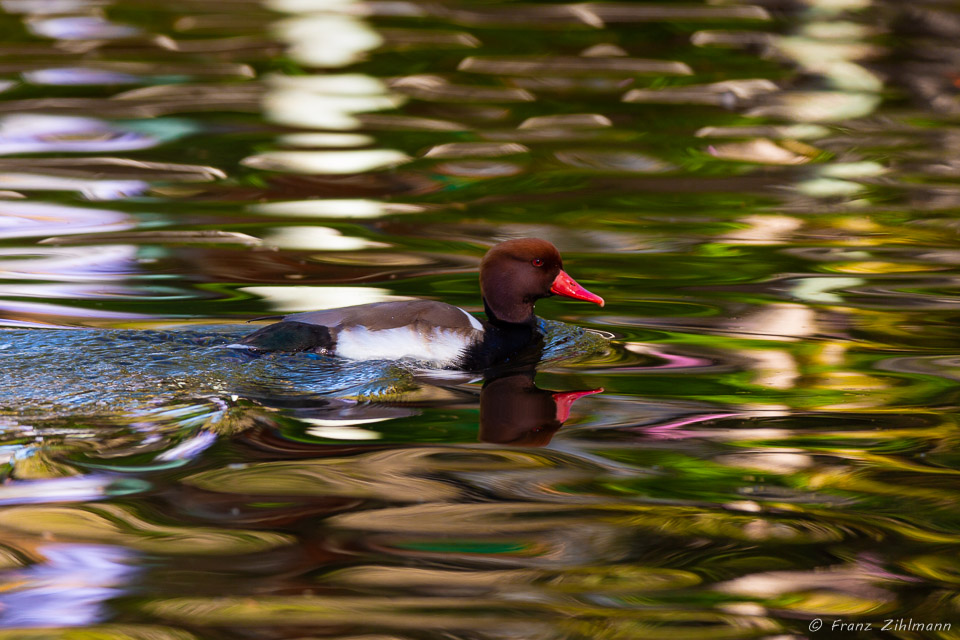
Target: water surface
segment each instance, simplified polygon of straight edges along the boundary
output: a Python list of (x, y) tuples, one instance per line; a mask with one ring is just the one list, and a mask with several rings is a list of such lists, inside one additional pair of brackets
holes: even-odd
[[(960, 5), (941, 2), (563, 3), (291, 0), (147, 3), (136, 0), (2, 0), (0, 60), (0, 419), (0, 639), (187, 640), (345, 638), (430, 640), (532, 638), (958, 637), (960, 574), (957, 397), (960, 264), (957, 117), (960, 113)], [(499, 240), (539, 236), (560, 246), (570, 275), (608, 301), (605, 308), (555, 298), (538, 303), (548, 336), (544, 360), (479, 376), (426, 371), (412, 363), (345, 363), (308, 354), (256, 357), (225, 348), (262, 316), (409, 297), (437, 298), (481, 313), (476, 271), (484, 251)]]

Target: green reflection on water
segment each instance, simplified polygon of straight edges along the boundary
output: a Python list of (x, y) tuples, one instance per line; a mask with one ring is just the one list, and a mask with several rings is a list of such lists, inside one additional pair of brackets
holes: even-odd
[[(120, 0), (111, 4), (75, 3), (63, 15), (36, 2), (4, 4), (0, 116), (77, 116), (107, 123), (2, 120), (0, 132), (0, 318), (11, 323), (133, 329), (122, 337), (71, 341), (58, 332), (0, 332), (0, 472), (0, 639), (189, 640), (200, 637), (581, 638), (740, 638), (806, 634), (809, 619), (954, 618), (957, 611), (957, 315), (955, 13), (951, 3), (828, 5), (758, 9), (739, 5), (363, 3), (286, 14), (252, 3), (147, 5)], [(307, 358), (245, 360), (208, 349), (223, 342), (209, 335), (189, 346), (170, 326), (232, 322), (306, 306), (340, 286), (338, 304), (363, 294), (438, 298), (480, 313), (477, 262), (492, 242), (539, 235), (561, 246), (569, 273), (609, 301), (604, 309), (556, 299), (539, 302), (541, 316), (614, 334), (611, 349), (555, 344), (535, 379), (538, 392), (605, 389), (578, 401), (565, 424), (513, 447), (485, 436), (479, 405), (483, 381), (441, 379), (373, 364), (345, 370)], [(287, 171), (261, 154), (389, 150), (411, 157), (395, 167), (339, 173)], [(87, 611), (70, 597), (109, 570), (82, 562), (91, 547), (129, 551), (130, 575), (97, 586), (88, 617), (65, 626), (51, 610)], [(347, 52), (368, 28), (384, 41), (344, 68), (311, 68), (280, 22), (303, 29), (305, 43)], [(80, 66), (134, 77), (131, 84), (77, 84)], [(512, 144), (508, 155), (451, 154), (450, 143)], [(339, 88), (299, 86), (285, 103), (284, 81), (337, 81), (341, 73), (366, 75)], [(690, 74), (622, 70), (643, 58), (683, 64)], [(17, 217), (3, 201), (75, 207)], [(244, 233), (255, 241), (218, 241), (180, 234), (209, 231)], [(103, 199), (113, 181), (139, 181), (136, 194)], [(76, 568), (57, 559), (60, 547), (79, 550)], [(288, 201), (318, 206), (269, 212), (264, 206)], [(332, 142), (297, 135), (362, 133)], [(31, 601), (40, 583), (52, 609)], [(114, 39), (109, 25), (142, 31)], [(127, 230), (100, 230), (108, 218)]]

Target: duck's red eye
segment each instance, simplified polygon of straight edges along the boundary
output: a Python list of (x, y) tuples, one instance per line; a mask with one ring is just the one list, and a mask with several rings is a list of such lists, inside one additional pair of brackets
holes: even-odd
[(532, 262), (533, 266), (538, 267), (542, 267), (544, 264), (544, 260), (540, 258), (537, 258), (532, 260)]

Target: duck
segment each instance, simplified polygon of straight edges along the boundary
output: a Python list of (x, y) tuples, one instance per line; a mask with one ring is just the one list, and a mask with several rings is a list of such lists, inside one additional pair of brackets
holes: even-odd
[(587, 290), (564, 271), (561, 254), (551, 242), (536, 238), (520, 238), (499, 243), (488, 250), (481, 262), (479, 272), (480, 288), (486, 320), (480, 320), (465, 310), (447, 303), (431, 300), (403, 300), (359, 305), (288, 315), (247, 335), (234, 346), (257, 352), (310, 352), (355, 360), (415, 360), (440, 369), (482, 370), (509, 360), (542, 340), (534, 307), (537, 300), (556, 295), (605, 306), (603, 298)]

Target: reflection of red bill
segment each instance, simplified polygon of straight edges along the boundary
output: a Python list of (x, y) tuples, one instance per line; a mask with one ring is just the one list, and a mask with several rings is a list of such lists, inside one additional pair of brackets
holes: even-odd
[(550, 291), (555, 294), (581, 300), (595, 303), (603, 307), (605, 303), (601, 297), (589, 291), (583, 287), (565, 272), (561, 270), (552, 284)]
[(556, 421), (562, 424), (569, 418), (570, 411), (575, 401), (584, 396), (600, 393), (604, 391), (603, 387), (598, 389), (578, 391), (558, 392), (552, 394), (554, 400), (556, 405)]

